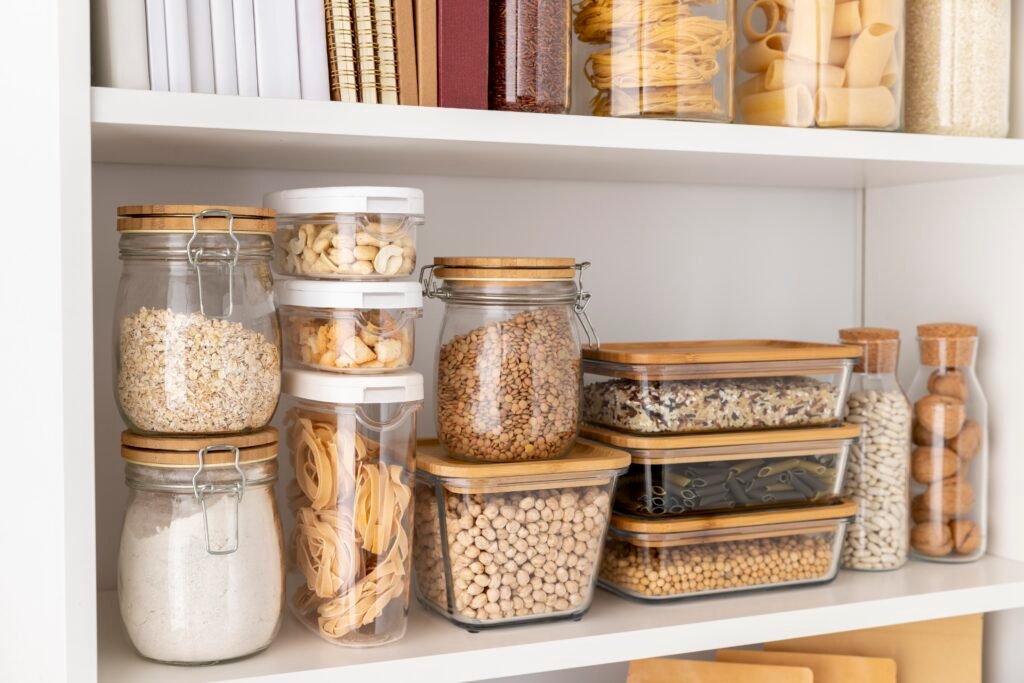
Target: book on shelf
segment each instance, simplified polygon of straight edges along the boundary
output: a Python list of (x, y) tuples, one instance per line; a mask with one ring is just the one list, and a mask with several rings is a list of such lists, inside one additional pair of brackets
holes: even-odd
[(418, 91), (418, 105), (423, 106), (438, 106), (438, 63), (437, 0), (415, 0), (414, 8), (415, 16), (415, 34)]
[(377, 44), (372, 5), (373, 0), (352, 0), (353, 16), (357, 49), (357, 71), (360, 102), (367, 103), (378, 103), (378, 68), (376, 48)]
[(215, 90), (217, 94), (238, 95), (238, 72), (236, 64), (236, 52), (232, 0), (210, 0)]
[(378, 85), (378, 93), (380, 104), (399, 104), (398, 64), (396, 38), (396, 24), (391, 0), (374, 0), (373, 11), (375, 45), (377, 53)]
[(150, 89), (150, 78), (148, 54), (146, 4), (140, 0), (126, 3), (122, 0), (93, 0), (91, 16), (93, 81), (97, 86), (137, 89)]
[(413, 0), (395, 0), (394, 10), (395, 24), (395, 38), (397, 58), (399, 103), (405, 105), (415, 105), (419, 104), (417, 69)]
[(296, 0), (301, 95), (303, 99), (330, 100), (330, 87), (327, 62), (327, 51), (325, 5), (324, 0)]
[(253, 0), (257, 61), (257, 76), (259, 95), (263, 97), (288, 98), (301, 98), (297, 31), (295, 6), (293, 0)]
[(201, 93), (215, 93), (213, 42), (210, 0), (187, 0), (188, 32), (192, 92)]
[[(146, 0), (146, 28), (150, 89), (156, 91), (169, 91), (169, 78), (165, 10), (164, 0)], [(114, 3), (119, 0), (109, 0)]]
[(325, 7), (327, 30), (328, 60), (332, 100), (346, 102), (359, 102), (358, 78), (356, 67), (355, 37), (354, 33), (352, 0), (327, 0)]
[(437, 0), (437, 76), (438, 106), (474, 109), (488, 109), (488, 52), (489, 40), (488, 3), (480, 0)]
[(191, 61), (189, 43), (188, 0), (164, 0), (168, 70), (169, 80), (169, 89), (174, 92), (192, 92)]
[(257, 71), (255, 26), (253, 0), (232, 0), (236, 72), (238, 83), (238, 94), (242, 96), (259, 96)]

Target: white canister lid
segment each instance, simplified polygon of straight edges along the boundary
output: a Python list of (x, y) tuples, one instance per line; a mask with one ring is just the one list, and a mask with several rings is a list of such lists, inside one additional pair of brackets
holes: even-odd
[(347, 375), (304, 370), (285, 370), (282, 374), (282, 392), (296, 398), (332, 404), (367, 404), (400, 403), (421, 401), (424, 395), (422, 374), (410, 371), (386, 374), (360, 375)]
[(424, 195), (422, 190), (415, 188), (395, 187), (343, 186), (293, 189), (269, 193), (264, 196), (263, 204), (276, 210), (278, 214), (377, 214), (424, 215)]
[(288, 278), (277, 280), (275, 284), (275, 297), (278, 305), (327, 309), (353, 309), (357, 310), (376, 309), (394, 310), (401, 309), (421, 309), (423, 304), (422, 286), (417, 282), (401, 281), (397, 282), (381, 281), (337, 281)]

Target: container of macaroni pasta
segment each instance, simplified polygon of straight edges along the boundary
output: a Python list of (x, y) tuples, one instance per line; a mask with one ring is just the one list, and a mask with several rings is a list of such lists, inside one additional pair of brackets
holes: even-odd
[(740, 123), (778, 126), (898, 130), (901, 126), (903, 82), (904, 0), (740, 0), (737, 4), (738, 41), (736, 98)]

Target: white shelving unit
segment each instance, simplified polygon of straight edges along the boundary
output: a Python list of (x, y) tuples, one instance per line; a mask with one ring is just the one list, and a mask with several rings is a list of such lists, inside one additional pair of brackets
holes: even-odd
[[(0, 681), (328, 681), (355, 674), (357, 680), (457, 680), (525, 674), (974, 612), (992, 612), (986, 631), (989, 679), (1001, 683), (1024, 671), (1024, 526), (1024, 504), (1013, 483), (1024, 480), (1024, 409), (1019, 292), (1024, 290), (1019, 217), (1024, 214), (1024, 141), (959, 139), (863, 132), (802, 130), (304, 102), (96, 89), (89, 86), (88, 3), (46, 1), (7, 7), (0, 60), (23, 67), (5, 74), (4, 145), (1, 156), (16, 255), (1, 270), (6, 291), (5, 415), (10, 445), (0, 531), (6, 559), (0, 590), (4, 643)], [(588, 275), (596, 322), (606, 339), (759, 336), (832, 340), (838, 327), (862, 323), (901, 327), (905, 337), (903, 372), (914, 368), (913, 325), (943, 318), (973, 320), (983, 329), (981, 375), (992, 405), (991, 557), (969, 567), (918, 564), (890, 574), (843, 574), (829, 586), (736, 595), (651, 607), (601, 594), (584, 620), (470, 635), (415, 607), (405, 640), (371, 652), (330, 648), (291, 622), (266, 654), (214, 668), (174, 669), (146, 663), (132, 654), (118, 628), (113, 571), (124, 491), (115, 447), (120, 426), (110, 394), (110, 332), (117, 269), (112, 207), (145, 201), (258, 203), (263, 192), (292, 186), (357, 183), (417, 184), (427, 191), (428, 225), (420, 240), (423, 262), (442, 252), (577, 255), (596, 263)], [(440, 310), (429, 308), (419, 330), (418, 369), (429, 376)], [(429, 433), (433, 415), (426, 409), (420, 431)]]

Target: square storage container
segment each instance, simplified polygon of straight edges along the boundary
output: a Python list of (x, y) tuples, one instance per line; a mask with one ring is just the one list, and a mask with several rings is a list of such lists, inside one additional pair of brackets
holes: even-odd
[(582, 414), (584, 422), (630, 433), (646, 435), (700, 433), (832, 425), (840, 423), (853, 363), (863, 352), (856, 346), (765, 340), (730, 340), (722, 341), (619, 343), (583, 349), (584, 384)]
[(414, 557), (417, 592), (421, 602), (459, 626), (474, 631), (490, 627), (548, 620), (580, 618), (590, 606), (617, 477), (625, 471), (630, 459), (625, 452), (596, 444), (578, 442), (565, 458), (553, 461), (474, 464), (451, 458), (436, 440), (419, 443), (415, 497)]
[(306, 368), (339, 373), (380, 373), (409, 368), (413, 362), (415, 320), (422, 316), (422, 290), (417, 282), (346, 282), (287, 279), (277, 283), (275, 291), (282, 327), (285, 366)]
[(829, 506), (689, 517), (675, 520), (642, 520), (617, 515), (613, 517), (600, 573), (600, 586), (624, 596), (646, 601), (655, 601), (771, 587), (824, 583), (834, 579), (839, 569), (840, 551), (846, 526), (856, 513), (856, 504), (842, 500)]
[(680, 436), (638, 437), (599, 427), (585, 426), (581, 436), (626, 450), (631, 455), (631, 466), (617, 486), (614, 506), (617, 513), (647, 517), (667, 518), (717, 511), (763, 508), (782, 505), (825, 504), (840, 498), (851, 444), (861, 434), (859, 425), (848, 424), (836, 427)]

